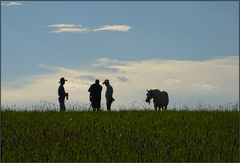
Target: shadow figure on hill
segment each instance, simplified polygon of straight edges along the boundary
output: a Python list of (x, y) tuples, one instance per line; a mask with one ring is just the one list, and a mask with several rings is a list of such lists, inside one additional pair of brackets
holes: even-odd
[(99, 81), (100, 80), (96, 79), (95, 83), (91, 85), (89, 89), (88, 88), (88, 92), (90, 92), (89, 99), (91, 103), (91, 105), (93, 109), (94, 112), (97, 108), (98, 111), (100, 111), (101, 103), (101, 95), (102, 87), (99, 83)]

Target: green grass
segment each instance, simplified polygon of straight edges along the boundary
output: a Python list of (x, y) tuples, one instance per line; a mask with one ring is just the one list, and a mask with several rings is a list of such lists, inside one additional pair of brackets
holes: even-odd
[(239, 111), (210, 111), (206, 110), (190, 111), (183, 110), (179, 111), (174, 110), (162, 111), (154, 111), (144, 110), (138, 111), (134, 110), (130, 111), (116, 111), (108, 112), (102, 111), (98, 112), (86, 111), (69, 111), (65, 112), (51, 111), (21, 111), (1, 110), (1, 161), (4, 162), (44, 162), (48, 161), (57, 162), (107, 162), (111, 161), (132, 162), (147, 162), (151, 161), (156, 162), (168, 162), (172, 161), (183, 162), (189, 161), (194, 162), (239, 162)]

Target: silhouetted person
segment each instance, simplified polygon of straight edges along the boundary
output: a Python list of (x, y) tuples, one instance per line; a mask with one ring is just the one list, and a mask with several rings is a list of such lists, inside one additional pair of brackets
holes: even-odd
[(65, 111), (66, 110), (64, 102), (65, 97), (67, 97), (67, 101), (68, 99), (68, 93), (65, 93), (64, 87), (62, 86), (66, 83), (64, 82), (68, 80), (64, 79), (64, 77), (62, 77), (59, 82), (60, 84), (60, 85), (58, 89), (58, 93), (59, 97), (58, 99), (60, 104), (60, 111)]
[(111, 111), (111, 105), (113, 101), (114, 101), (116, 100), (112, 97), (113, 95), (113, 89), (111, 85), (109, 84), (109, 80), (107, 79), (102, 83), (106, 85), (106, 94), (105, 94), (107, 105), (107, 110), (110, 111)]
[(98, 78), (95, 82), (95, 84), (92, 84), (88, 90), (89, 93), (90, 91), (90, 96), (91, 106), (93, 107), (93, 111), (97, 110), (95, 109), (100, 110), (101, 104), (101, 95), (102, 87), (99, 83), (99, 82)]

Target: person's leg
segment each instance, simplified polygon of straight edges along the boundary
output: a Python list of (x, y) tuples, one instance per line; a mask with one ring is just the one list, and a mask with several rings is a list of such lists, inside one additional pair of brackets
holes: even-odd
[(60, 111), (65, 111), (66, 110), (65, 106), (64, 101), (60, 101)]
[(92, 105), (93, 111), (96, 111), (96, 102), (92, 102)]
[(63, 100), (63, 106), (65, 112), (66, 110), (66, 109), (64, 101)]
[(111, 111), (111, 103), (113, 102), (108, 101), (107, 104), (107, 110), (110, 111)]
[(64, 98), (60, 97), (59, 96), (58, 100), (60, 104), (60, 111), (65, 111), (66, 110), (64, 102)]
[(101, 104), (100, 100), (96, 102), (96, 107), (99, 112), (101, 105)]

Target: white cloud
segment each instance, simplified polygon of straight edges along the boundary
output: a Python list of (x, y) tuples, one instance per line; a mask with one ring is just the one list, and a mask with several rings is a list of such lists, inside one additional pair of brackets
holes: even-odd
[(49, 25), (46, 27), (55, 27), (62, 28), (66, 27), (70, 28), (77, 27), (81, 27), (82, 25), (66, 24), (56, 24), (54, 25)]
[(97, 32), (96, 31), (108, 30), (109, 31), (117, 31), (128, 32), (132, 27), (125, 25), (105, 25), (97, 29), (91, 29), (87, 27), (85, 28), (72, 28), (75, 27), (82, 27), (82, 25), (66, 24), (56, 24), (52, 25), (48, 25), (47, 27), (52, 27), (50, 28), (54, 27), (59, 29), (58, 30), (54, 30), (49, 33), (56, 33), (58, 34), (63, 32), (76, 33), (84, 33), (93, 31)]
[[(180, 101), (182, 104), (202, 101), (205, 103), (221, 103), (227, 101), (234, 102), (238, 100), (239, 94), (239, 71), (238, 56), (234, 56), (198, 62), (196, 61), (188, 61), (166, 60), (166, 61), (155, 59), (136, 62), (134, 61), (124, 61), (112, 60), (105, 58), (99, 59), (89, 64), (89, 70), (76, 70), (60, 67), (45, 66), (44, 64), (38, 65), (41, 67), (49, 70), (51, 74), (29, 76), (12, 82), (7, 82), (2, 81), (2, 88), (1, 92), (2, 96), (2, 102), (8, 101), (8, 103), (19, 103), (38, 102), (41, 100), (46, 100), (54, 102), (58, 105), (57, 96), (58, 81), (62, 76), (68, 79), (65, 86), (65, 90), (69, 93), (69, 100), (66, 104), (78, 101), (89, 103), (88, 92), (88, 88), (96, 81), (93, 79), (99, 79), (101, 84), (105, 79), (109, 79), (114, 89), (114, 97), (116, 100), (113, 105), (114, 108), (124, 103), (127, 104), (136, 101), (142, 105), (145, 105), (146, 89), (157, 88), (168, 92), (170, 100), (170, 108)], [(105, 90), (105, 86), (103, 86), (102, 99), (102, 103), (105, 107), (105, 100), (104, 96)], [(19, 84), (25, 84), (19, 88)]]
[(174, 84), (181, 83), (182, 80), (180, 79), (166, 79), (168, 80), (164, 80), (164, 84)]
[(204, 83), (203, 88), (210, 91), (210, 90), (217, 89), (221, 89), (217, 86), (214, 86), (206, 84), (205, 85)]
[(102, 66), (107, 67), (105, 66), (110, 66), (115, 65), (113, 66), (120, 65), (124, 65), (128, 62), (116, 60), (111, 60), (107, 58), (101, 58), (99, 59), (95, 60), (97, 61), (92, 62), (91, 67), (98, 67)]
[(86, 28), (81, 29), (77, 28), (60, 28), (57, 30), (52, 31), (49, 33), (57, 33), (57, 34), (65, 32), (74, 33), (84, 33), (88, 32), (88, 29)]
[(17, 6), (22, 5), (22, 3), (16, 2), (11, 2), (7, 4), (6, 4), (3, 2), (1, 2), (1, 5), (12, 6)]
[(209, 91), (214, 90), (220, 90), (220, 87), (216, 86), (209, 85), (207, 84), (201, 85), (197, 84), (193, 84), (194, 87), (196, 87), (200, 89), (204, 89)]
[(130, 26), (124, 25), (111, 25), (113, 26), (109, 25), (105, 25), (97, 29), (92, 30), (95, 31), (106, 30), (119, 31), (127, 32), (132, 28)]

